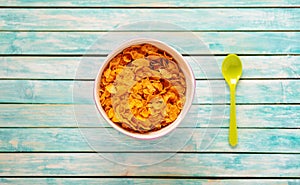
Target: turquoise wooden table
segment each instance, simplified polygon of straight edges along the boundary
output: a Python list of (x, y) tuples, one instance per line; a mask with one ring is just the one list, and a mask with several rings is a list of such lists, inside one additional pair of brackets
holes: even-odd
[[(176, 1), (138, 1), (56, 0), (45, 2), (34, 0), (11, 0), (0, 2), (0, 174), (0, 184), (211, 184), (300, 184), (300, 8), (300, 0), (235, 1), (231, 0), (219, 1), (200, 0)], [(102, 151), (95, 151), (82, 135), (81, 129), (108, 129), (106, 123), (98, 124), (88, 108), (93, 104), (90, 93), (99, 62), (103, 61), (108, 54), (108, 50), (94, 50), (90, 48), (96, 40), (105, 47), (132, 33), (162, 34), (166, 42), (184, 47), (184, 57), (195, 64), (212, 54), (216, 62), (214, 65), (218, 70), (205, 76), (194, 68), (197, 81), (197, 95), (202, 98), (193, 105), (199, 113), (192, 116), (194, 121), (201, 120), (205, 123), (196, 126), (184, 125), (175, 130), (186, 131), (193, 129), (194, 133), (180, 150), (175, 150), (176, 143), (171, 143), (175, 148), (162, 152), (152, 150), (138, 151), (130, 147), (116, 150), (110, 137), (97, 142), (105, 146)], [(241, 56), (244, 68), (243, 75), (237, 89), (237, 117), (239, 136), (239, 145), (235, 148), (231, 148), (228, 143), (229, 92), (220, 70), (223, 58), (229, 53), (235, 53)], [(180, 26), (184, 29), (156, 30), (136, 25), (129, 29), (122, 26), (141, 21), (157, 21), (157, 20)], [(200, 38), (211, 53), (200, 53), (197, 46), (188, 44), (195, 41), (180, 35), (188, 32)], [(206, 87), (208, 83), (213, 83), (225, 91), (215, 94), (213, 101), (208, 96)], [(102, 156), (113, 156), (118, 161), (125, 161), (130, 157), (135, 156), (141, 165), (123, 165)], [(200, 142), (206, 141), (199, 133), (208, 129), (211, 143), (205, 149), (201, 148)], [(74, 87), (79, 84), (86, 93), (74, 101)], [(154, 164), (144, 165), (154, 156), (169, 155), (166, 159)], [(78, 114), (87, 121), (84, 126), (78, 124)], [(209, 119), (203, 120), (203, 115), (209, 115), (212, 109), (216, 111)], [(111, 36), (106, 40), (104, 36), (113, 32), (117, 33), (115, 37)], [(78, 79), (78, 69), (83, 71)]]

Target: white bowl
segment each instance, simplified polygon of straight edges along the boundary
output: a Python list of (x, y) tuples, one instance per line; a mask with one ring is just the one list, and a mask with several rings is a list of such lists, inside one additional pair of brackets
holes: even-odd
[[(106, 59), (104, 63), (98, 73), (94, 85), (94, 100), (97, 107), (100, 113), (105, 120), (114, 128), (120, 132), (126, 135), (139, 139), (153, 139), (158, 138), (165, 135), (169, 133), (177, 127), (182, 121), (188, 112), (191, 106), (193, 99), (196, 85), (195, 80), (194, 74), (189, 65), (179, 52), (165, 43), (157, 40), (146, 38), (140, 38), (136, 39), (130, 40), (122, 44), (117, 48), (110, 53)], [(145, 44), (143, 43), (148, 43), (153, 45), (158, 48), (165, 51), (171, 55), (181, 69), (184, 74), (186, 82), (186, 93), (185, 91), (186, 100), (182, 110), (181, 111), (176, 120), (167, 126), (162, 128), (159, 130), (142, 134), (143, 133), (134, 133), (126, 130), (116, 124), (110, 120), (103, 108), (99, 100), (99, 93), (101, 77), (104, 70), (109, 63), (114, 57), (125, 49), (133, 45)]]

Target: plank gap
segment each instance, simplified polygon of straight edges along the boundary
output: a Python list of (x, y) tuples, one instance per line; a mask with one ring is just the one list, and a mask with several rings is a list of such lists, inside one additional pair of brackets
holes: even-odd
[[(106, 57), (109, 55), (107, 54), (0, 54), (0, 57)], [(254, 53), (250, 54), (234, 53), (240, 56), (300, 56), (300, 54), (298, 53), (293, 53), (279, 54), (281, 53), (273, 54), (260, 54)], [(227, 56), (227, 54), (223, 54), (217, 53), (213, 54), (209, 53), (211, 54), (182, 54), (182, 56), (221, 56)]]
[(296, 5), (292, 5), (272, 6), (260, 6), (256, 5), (250, 6), (217, 6), (219, 7), (213, 6), (178, 6), (174, 7), (174, 6), (161, 5), (162, 6), (112, 6), (63, 6), (0, 6), (1, 9), (100, 9), (98, 8), (105, 9), (283, 9), (281, 8), (292, 9), (299, 8), (300, 6)]
[(199, 152), (191, 151), (137, 151), (106, 151), (79, 151), (0, 151), (0, 154), (20, 154), (20, 155), (25, 153), (28, 154), (50, 154), (48, 155), (54, 154), (52, 155), (59, 154), (85, 154), (110, 153), (131, 154), (135, 154), (144, 153), (153, 154), (162, 153), (160, 154), (167, 153), (186, 154), (199, 154), (197, 155), (206, 154), (229, 154), (227, 155), (234, 154), (239, 154), (264, 155), (268, 155), (273, 154), (278, 155), (282, 154), (293, 155), (300, 155), (300, 152), (227, 152), (221, 151), (223, 152), (217, 151), (197, 151)]
[(4, 30), (0, 30), (0, 32), (42, 32), (68, 32), (87, 33), (96, 32), (94, 33), (111, 32), (119, 33), (126, 32), (181, 32), (179, 33), (186, 32), (200, 32), (198, 33), (207, 32), (255, 32), (253, 33), (258, 32), (300, 32), (300, 30), (258, 30), (260, 29), (254, 30), (121, 30), (123, 31), (117, 30), (68, 30), (64, 29), (60, 30), (25, 30), (27, 29), (21, 30), (12, 30), (2, 29)]

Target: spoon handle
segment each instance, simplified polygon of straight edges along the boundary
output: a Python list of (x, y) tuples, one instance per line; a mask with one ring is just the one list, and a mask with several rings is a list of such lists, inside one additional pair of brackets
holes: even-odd
[(237, 124), (236, 123), (236, 110), (235, 97), (235, 93), (236, 85), (234, 84), (233, 83), (230, 87), (230, 118), (229, 135), (229, 142), (232, 147), (236, 146), (238, 142)]

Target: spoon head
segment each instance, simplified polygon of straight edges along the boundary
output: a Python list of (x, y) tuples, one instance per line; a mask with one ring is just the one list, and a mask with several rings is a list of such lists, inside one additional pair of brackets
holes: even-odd
[(229, 54), (224, 60), (222, 66), (222, 73), (225, 79), (228, 84), (235, 84), (237, 83), (239, 79), (242, 74), (242, 63), (238, 56), (234, 54)]

